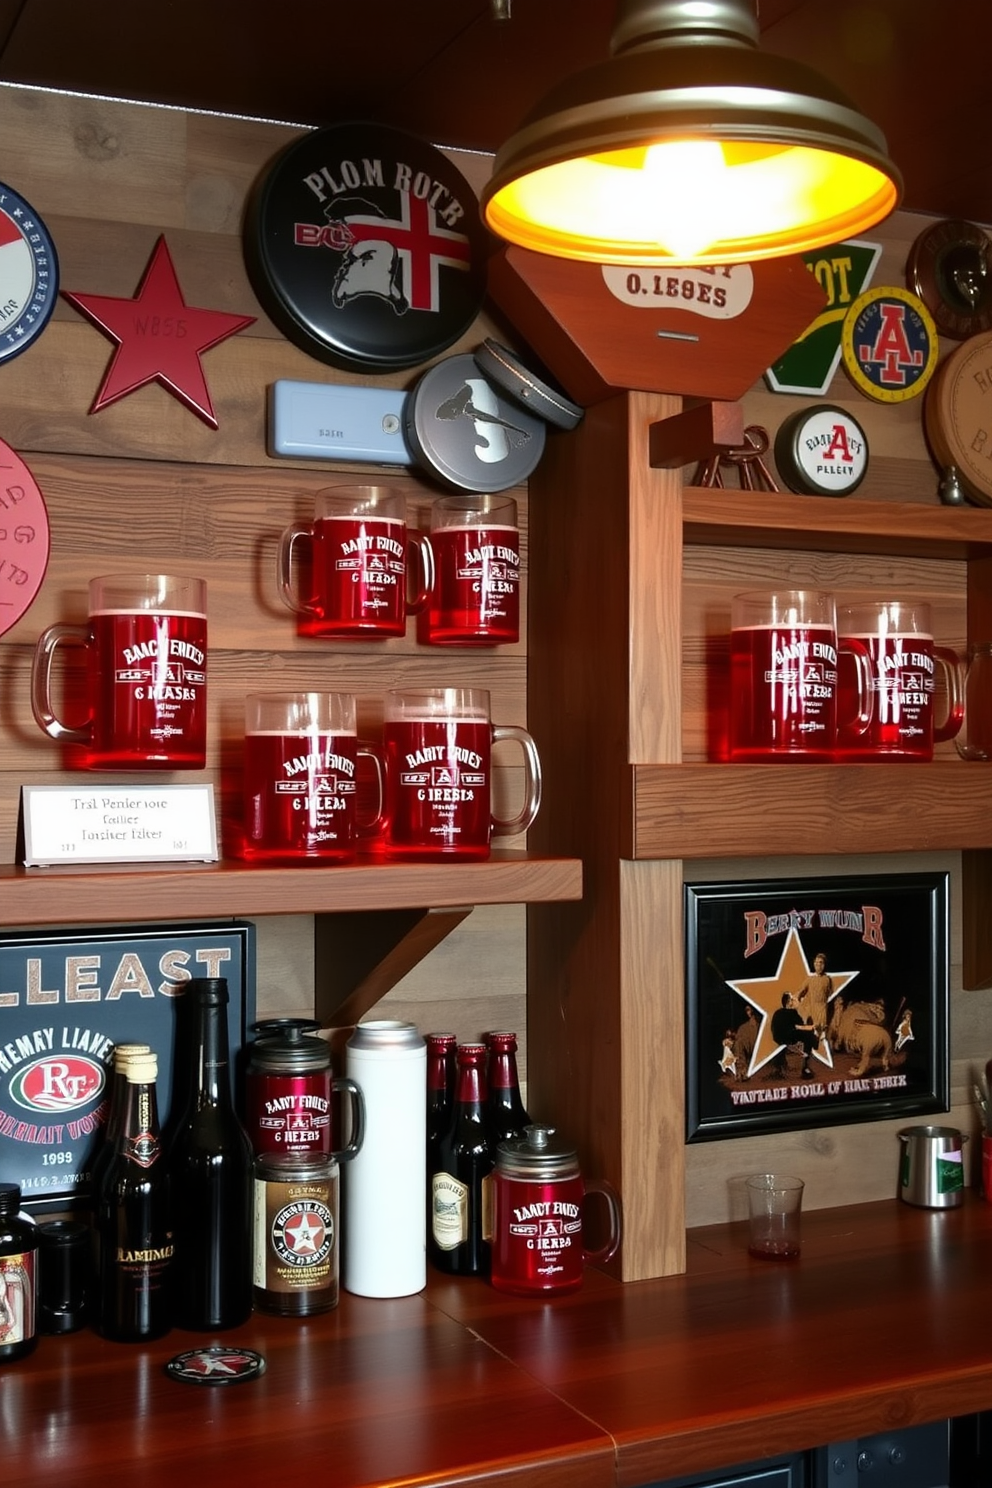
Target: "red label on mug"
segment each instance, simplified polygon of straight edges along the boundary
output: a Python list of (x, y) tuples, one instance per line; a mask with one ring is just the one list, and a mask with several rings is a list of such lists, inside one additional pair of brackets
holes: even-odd
[(89, 700), (92, 718), (90, 743), (83, 746), (85, 766), (105, 768), (199, 768), (205, 764), (206, 716), (206, 617), (198, 614), (137, 611), (93, 614), (90, 620), (92, 643), (88, 648)]
[[(871, 680), (871, 721), (865, 734), (847, 744), (843, 727), (839, 731), (839, 740), (846, 758), (873, 759), (880, 753), (929, 760), (933, 752), (933, 697), (935, 689), (935, 667), (932, 638), (917, 633), (907, 634), (867, 634), (857, 636), (868, 652)], [(854, 668), (842, 655), (840, 665), (840, 715), (845, 717), (845, 706), (853, 712), (854, 704), (847, 700), (849, 691), (855, 687)]]
[(448, 526), (432, 531), (430, 541), (434, 553), (435, 581), (429, 608), (427, 640), (433, 644), (460, 645), (489, 645), (513, 643), (519, 639), (519, 532), (511, 527)]
[(491, 727), (485, 720), (437, 719), (386, 721), (384, 729), (387, 793), (387, 851), (391, 853), (487, 857), (489, 850), (491, 823), (490, 786)]
[(245, 856), (258, 859), (299, 858), (342, 859), (354, 856), (356, 834), (357, 738), (346, 734), (292, 734), (261, 732), (245, 734), (244, 779)]
[(734, 629), (731, 634), (731, 692), (732, 758), (742, 761), (789, 757), (828, 761), (833, 758), (836, 730), (837, 649), (835, 632), (827, 626), (768, 626)]
[(313, 527), (313, 584), (315, 619), (302, 619), (301, 629), (308, 634), (372, 635), (404, 635), (406, 615), (406, 527), (402, 521), (356, 517), (330, 517), (317, 520)]

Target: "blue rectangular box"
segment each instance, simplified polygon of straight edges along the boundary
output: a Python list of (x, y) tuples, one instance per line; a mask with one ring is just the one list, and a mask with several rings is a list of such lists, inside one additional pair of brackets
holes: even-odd
[(239, 1069), (255, 1007), (255, 927), (244, 921), (22, 933), (0, 936), (0, 1181), (19, 1183), (29, 1213), (53, 1212), (89, 1203), (90, 1171), (107, 1119), (114, 1044), (125, 1042), (147, 1042), (158, 1057), (158, 1104), (163, 1127), (170, 1114), (175, 1067), (177, 1006), (185, 983), (194, 977), (226, 977), (230, 991), (229, 1026), (232, 1077)]

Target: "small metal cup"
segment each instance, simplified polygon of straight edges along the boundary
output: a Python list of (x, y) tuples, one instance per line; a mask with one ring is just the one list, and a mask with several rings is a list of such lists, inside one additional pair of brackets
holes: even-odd
[(955, 1128), (933, 1125), (919, 1125), (904, 1129), (898, 1135), (903, 1144), (900, 1170), (899, 1195), (904, 1201), (918, 1206), (937, 1209), (956, 1207), (962, 1204), (965, 1185), (963, 1146), (968, 1137)]

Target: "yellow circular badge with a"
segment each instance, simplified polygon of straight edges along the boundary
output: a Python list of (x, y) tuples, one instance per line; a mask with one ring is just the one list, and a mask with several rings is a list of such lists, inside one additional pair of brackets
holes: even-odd
[(858, 297), (847, 310), (842, 329), (842, 357), (845, 369), (853, 382), (866, 396), (881, 402), (900, 402), (919, 395), (924, 391), (935, 369), (938, 357), (938, 334), (932, 317), (923, 302), (913, 293), (899, 286), (874, 287)]

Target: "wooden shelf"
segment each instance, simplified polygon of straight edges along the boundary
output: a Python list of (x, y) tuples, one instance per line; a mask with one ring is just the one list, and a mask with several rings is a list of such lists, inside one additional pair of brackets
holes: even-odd
[(721, 764), (643, 765), (630, 767), (631, 806), (623, 855), (632, 859), (689, 859), (806, 853), (858, 854), (873, 842), (889, 852), (992, 848), (992, 764), (951, 760), (917, 764), (761, 765)]
[(757, 546), (770, 548), (872, 553), (951, 559), (972, 559), (992, 555), (992, 509), (868, 501), (854, 498), (835, 500), (794, 495), (715, 488), (685, 487), (682, 493), (683, 531), (685, 543), (704, 546)]
[(29, 869), (13, 865), (0, 868), (0, 927), (88, 924), (286, 914), (332, 914), (339, 911), (368, 911), (581, 899), (583, 865), (576, 859), (541, 857), (521, 852), (495, 850), (489, 860), (462, 864), (413, 864), (371, 861), (330, 868), (259, 867), (237, 862), (172, 866), (125, 865)]

